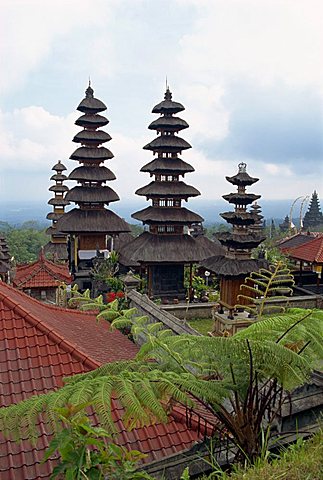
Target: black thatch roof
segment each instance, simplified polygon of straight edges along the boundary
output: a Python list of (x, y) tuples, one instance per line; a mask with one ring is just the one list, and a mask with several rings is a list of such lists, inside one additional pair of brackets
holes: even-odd
[(220, 213), (220, 216), (228, 222), (234, 225), (251, 225), (255, 223), (255, 219), (253, 215), (248, 212), (223, 212), (225, 213)]
[(66, 180), (67, 180), (67, 176), (65, 174), (57, 173), (59, 174), (55, 174), (50, 177), (50, 180), (58, 181), (62, 181), (62, 182)]
[(230, 203), (232, 203), (238, 205), (248, 205), (262, 197), (260, 196), (262, 195), (257, 195), (250, 193), (229, 193), (231, 194), (223, 195), (222, 198), (223, 198)]
[(185, 140), (180, 137), (173, 135), (160, 135), (143, 147), (146, 150), (168, 152), (179, 152), (183, 150), (191, 148), (191, 145)]
[(210, 247), (201, 243), (189, 235), (159, 235), (145, 232), (120, 249), (121, 254), (133, 261), (145, 264), (174, 263), (194, 263), (208, 257), (214, 253)]
[(104, 166), (96, 166), (94, 169), (93, 166), (81, 166), (76, 168), (71, 172), (69, 176), (69, 180), (86, 181), (99, 182), (103, 182), (117, 179), (114, 174), (111, 170)]
[(168, 174), (168, 173), (172, 174), (177, 173), (182, 175), (189, 172), (194, 172), (194, 168), (189, 164), (185, 162), (181, 159), (177, 157), (168, 158), (158, 157), (142, 167), (140, 171), (144, 172), (155, 173), (155, 174), (160, 173)]
[(106, 105), (101, 101), (93, 97), (94, 92), (92, 88), (89, 86), (86, 90), (86, 96), (81, 102), (77, 108), (77, 110), (78, 110), (84, 113), (91, 113), (89, 114), (101, 112), (107, 109)]
[(67, 245), (66, 243), (57, 243), (49, 242), (43, 247), (44, 249), (44, 254), (47, 255), (51, 255), (59, 260), (67, 260), (68, 258)]
[(232, 234), (231, 232), (219, 232), (214, 235), (221, 243), (223, 245), (227, 247), (235, 248), (240, 249), (249, 249), (256, 248), (260, 243), (264, 241), (266, 237), (256, 233), (252, 233), (245, 235)]
[(152, 122), (151, 122), (148, 128), (152, 130), (163, 131), (173, 132), (177, 132), (184, 129), (189, 127), (188, 123), (184, 120), (178, 117), (170, 116), (162, 116)]
[(175, 114), (181, 111), (185, 110), (184, 106), (181, 104), (177, 102), (172, 101), (172, 94), (169, 89), (168, 87), (167, 89), (164, 96), (164, 100), (158, 104), (153, 108), (152, 113), (156, 113), (165, 114), (169, 113), (171, 114)]
[(160, 224), (182, 224), (187, 225), (196, 222), (201, 222), (205, 220), (199, 215), (189, 210), (184, 207), (180, 208), (166, 207), (154, 207), (150, 206), (142, 210), (134, 213), (133, 212), (132, 217), (143, 222), (147, 224), (153, 223)]
[(90, 162), (92, 161), (97, 162), (97, 161), (102, 162), (108, 159), (112, 159), (114, 156), (110, 150), (104, 147), (95, 148), (85, 147), (80, 147), (76, 149), (70, 157), (70, 159), (79, 161)]
[(246, 169), (247, 165), (243, 162), (241, 162), (238, 166), (239, 169), (237, 174), (231, 177), (227, 176), (226, 180), (232, 184), (239, 186), (246, 186), (251, 185), (255, 183), (260, 179), (252, 177), (246, 172)]
[(10, 267), (9, 268), (9, 263), (1, 261), (0, 262), (0, 273), (5, 273), (9, 271)]
[(65, 185), (53, 185), (49, 188), (49, 192), (50, 191), (56, 192), (63, 193), (67, 191), (68, 191), (68, 187)]
[(207, 237), (204, 235), (198, 235), (195, 239), (196, 241), (206, 249), (211, 252), (212, 252), (211, 255), (214, 256), (218, 256), (223, 255), (225, 254), (225, 250), (221, 244), (218, 240), (211, 240)]
[(315, 235), (309, 233), (303, 234), (305, 233), (297, 233), (297, 234), (281, 240), (277, 243), (278, 248), (283, 249), (288, 249), (299, 246), (303, 245), (311, 241), (315, 238)]
[(46, 217), (48, 220), (57, 221), (63, 214), (64, 213), (59, 213), (52, 212), (48, 213)]
[(101, 115), (97, 114), (85, 114), (78, 118), (75, 122), (75, 124), (84, 128), (88, 127), (91, 128), (98, 128), (107, 125), (110, 121), (105, 117)]
[(61, 172), (65, 170), (67, 170), (67, 168), (62, 164), (60, 160), (59, 159), (58, 163), (53, 166), (52, 169), (53, 170), (57, 172)]
[(47, 228), (45, 232), (48, 235), (53, 235), (57, 237), (65, 237), (65, 234), (59, 231), (56, 227), (57, 226), (51, 226)]
[(164, 196), (186, 198), (200, 195), (200, 192), (196, 188), (185, 183), (181, 181), (152, 181), (148, 185), (138, 189), (135, 193), (139, 195), (150, 197), (162, 197)]
[(108, 204), (111, 202), (118, 201), (119, 197), (114, 190), (107, 186), (93, 187), (77, 186), (69, 190), (65, 197), (68, 200), (77, 203), (84, 203), (82, 202), (91, 203), (104, 203)]
[(64, 214), (58, 221), (56, 225), (59, 230), (65, 233), (90, 233), (97, 234), (95, 233), (117, 234), (123, 232), (128, 232), (131, 230), (128, 224), (111, 210), (102, 209), (98, 210), (85, 210), (76, 208)]
[(60, 198), (56, 197), (51, 199), (47, 202), (49, 205), (58, 206), (66, 206), (70, 204), (65, 198)]
[(110, 141), (112, 137), (109, 134), (102, 130), (82, 130), (82, 131), (76, 134), (73, 139), (73, 142), (77, 143), (81, 143), (86, 145), (90, 145), (93, 144), (97, 145)]
[(224, 256), (214, 256), (200, 262), (199, 262), (201, 266), (213, 272), (218, 275), (222, 276), (237, 277), (250, 274), (253, 271), (258, 271), (260, 268), (268, 266), (266, 260), (250, 259), (234, 259), (228, 258)]

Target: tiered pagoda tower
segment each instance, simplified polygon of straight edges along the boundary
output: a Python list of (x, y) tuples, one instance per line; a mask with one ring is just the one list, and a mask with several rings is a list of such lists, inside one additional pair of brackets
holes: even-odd
[(125, 246), (125, 253), (134, 261), (138, 262), (147, 271), (148, 289), (148, 295), (156, 297), (183, 298), (186, 294), (184, 283), (184, 265), (193, 263), (212, 254), (212, 241), (208, 246), (199, 244), (193, 237), (187, 234), (187, 227), (203, 221), (202, 217), (181, 205), (190, 198), (201, 194), (197, 189), (187, 184), (181, 179), (186, 173), (193, 172), (194, 168), (179, 157), (181, 153), (192, 146), (177, 134), (188, 127), (187, 122), (175, 115), (185, 109), (183, 105), (172, 100), (172, 95), (168, 87), (163, 100), (153, 108), (152, 113), (158, 114), (159, 118), (153, 121), (148, 128), (156, 131), (157, 137), (142, 148), (151, 151), (155, 155), (154, 159), (142, 167), (141, 171), (148, 172), (153, 179), (149, 184), (137, 190), (136, 194), (142, 196), (151, 201), (151, 205), (144, 209), (133, 214), (132, 217), (141, 221), (148, 226), (148, 230)]
[(263, 230), (263, 215), (261, 215), (261, 206), (256, 202), (250, 206), (250, 212), (254, 217), (255, 221), (253, 225), (250, 225), (249, 230), (252, 232), (256, 232), (261, 233)]
[(288, 232), (290, 229), (290, 220), (288, 215), (286, 215), (282, 223), (278, 225), (281, 232)]
[(10, 255), (8, 246), (5, 238), (1, 233), (0, 235), (0, 280), (5, 281), (3, 282), (9, 283), (10, 281), (10, 273), (11, 269), (10, 262), (11, 257)]
[(252, 185), (258, 181), (258, 178), (251, 177), (246, 171), (246, 163), (240, 163), (238, 167), (240, 171), (234, 176), (230, 177), (226, 177), (227, 181), (236, 186), (237, 186), (237, 192), (224, 195), (223, 198), (230, 203), (235, 205), (234, 211), (225, 212), (219, 215), (232, 225), (232, 232), (222, 232), (215, 235), (227, 251), (224, 256), (214, 257), (202, 262), (203, 266), (217, 274), (220, 278), (220, 303), (231, 311), (238, 302), (237, 297), (240, 292), (240, 286), (248, 274), (259, 269), (264, 260), (259, 260), (251, 259), (251, 251), (260, 244), (265, 238), (260, 231), (256, 228), (259, 221), (259, 212), (255, 213), (255, 207), (251, 212), (247, 210), (247, 206), (258, 200), (261, 196), (246, 192), (246, 187)]
[(320, 209), (320, 205), (318, 195), (316, 191), (314, 191), (311, 197), (311, 198), (308, 210), (305, 215), (304, 217), (303, 224), (303, 228), (312, 231), (317, 227), (323, 225), (323, 217), (322, 213)]
[(70, 158), (80, 164), (68, 175), (68, 180), (75, 180), (78, 184), (68, 191), (65, 197), (67, 201), (76, 203), (77, 207), (64, 214), (57, 223), (57, 227), (62, 232), (69, 234), (69, 259), (70, 269), (74, 276), (79, 278), (80, 288), (90, 288), (89, 272), (92, 266), (92, 258), (96, 256), (98, 251), (106, 251), (108, 237), (116, 237), (120, 232), (130, 232), (129, 225), (115, 213), (104, 207), (120, 199), (114, 190), (105, 183), (116, 178), (111, 170), (104, 166), (104, 162), (114, 157), (111, 151), (102, 145), (111, 140), (111, 136), (100, 128), (108, 124), (108, 119), (100, 114), (108, 108), (103, 102), (94, 97), (94, 92), (89, 83), (86, 95), (77, 108), (82, 114), (74, 123), (83, 129), (74, 136), (73, 141), (80, 145), (73, 153)]
[(63, 183), (67, 179), (66, 175), (62, 173), (66, 168), (59, 159), (57, 164), (54, 165), (52, 169), (56, 173), (51, 176), (50, 180), (55, 181), (54, 185), (50, 186), (49, 191), (54, 192), (54, 197), (48, 201), (48, 204), (53, 206), (53, 211), (48, 213), (46, 218), (52, 221), (52, 225), (47, 228), (46, 232), (50, 237), (50, 241), (45, 245), (44, 250), (45, 255), (49, 254), (52, 258), (52, 260), (67, 261), (68, 257), (67, 252), (67, 235), (59, 231), (56, 225), (58, 220), (64, 215), (66, 206), (70, 204), (64, 197), (69, 188)]

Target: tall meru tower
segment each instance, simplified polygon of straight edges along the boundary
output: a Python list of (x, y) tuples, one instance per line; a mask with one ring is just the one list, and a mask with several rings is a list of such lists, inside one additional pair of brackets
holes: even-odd
[(179, 157), (183, 151), (188, 150), (192, 146), (177, 134), (188, 127), (187, 122), (175, 115), (185, 109), (183, 105), (172, 100), (172, 94), (168, 87), (163, 100), (153, 108), (152, 113), (159, 114), (158, 118), (151, 123), (148, 128), (157, 132), (157, 137), (142, 148), (153, 153), (154, 159), (141, 168), (141, 172), (147, 172), (153, 179), (149, 184), (137, 190), (136, 194), (144, 197), (151, 202), (148, 207), (133, 214), (132, 217), (143, 222), (149, 229), (124, 247), (125, 254), (134, 261), (139, 263), (147, 275), (148, 293), (149, 297), (172, 298), (185, 298), (186, 292), (184, 285), (184, 265), (190, 265), (213, 254), (213, 241), (203, 245), (187, 233), (187, 229), (193, 224), (202, 222), (203, 218), (199, 215), (184, 207), (183, 202), (201, 194), (198, 190), (183, 181), (185, 174), (193, 172), (194, 168)]
[(126, 222), (113, 212), (105, 207), (112, 202), (118, 201), (119, 197), (113, 189), (106, 185), (106, 182), (115, 180), (115, 174), (103, 164), (114, 157), (111, 151), (102, 145), (111, 140), (111, 136), (100, 128), (108, 124), (108, 119), (100, 114), (107, 109), (103, 102), (94, 97), (94, 92), (90, 84), (86, 90), (86, 95), (77, 108), (82, 114), (74, 123), (83, 129), (73, 137), (73, 142), (80, 145), (69, 158), (80, 164), (68, 175), (68, 180), (76, 181), (77, 185), (70, 189), (66, 194), (65, 199), (76, 204), (76, 208), (64, 214), (58, 221), (56, 226), (60, 231), (69, 234), (69, 261), (70, 269), (80, 287), (89, 288), (89, 279), (87, 274), (92, 266), (91, 260), (98, 251), (107, 251), (107, 240), (114, 237), (123, 232), (130, 232), (130, 227)]

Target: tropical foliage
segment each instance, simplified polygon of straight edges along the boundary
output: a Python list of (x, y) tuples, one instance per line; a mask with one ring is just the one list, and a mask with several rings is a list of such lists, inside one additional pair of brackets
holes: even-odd
[(73, 480), (85, 479), (90, 480), (103, 480), (107, 478), (111, 480), (152, 480), (150, 476), (143, 472), (136, 472), (137, 464), (145, 455), (135, 450), (129, 451), (124, 448), (105, 440), (111, 440), (111, 436), (106, 430), (101, 427), (95, 427), (90, 424), (89, 418), (82, 413), (85, 405), (74, 406), (70, 405), (66, 407), (57, 410), (58, 417), (60, 421), (59, 428), (56, 434), (50, 443), (43, 460), (44, 462), (58, 452), (60, 460), (53, 470), (51, 479), (62, 478)]
[(285, 311), (285, 306), (278, 307), (275, 305), (270, 304), (270, 301), (277, 300), (288, 300), (288, 296), (293, 293), (294, 278), (290, 271), (285, 264), (279, 261), (275, 265), (271, 265), (268, 269), (262, 268), (258, 272), (253, 272), (245, 279), (245, 283), (241, 285), (240, 289), (243, 293), (238, 295), (238, 301), (242, 299), (247, 300), (248, 304), (246, 305), (236, 305), (237, 308), (241, 307), (251, 312), (254, 316), (259, 317), (274, 310)]
[(111, 432), (115, 431), (111, 413), (111, 403), (117, 398), (125, 410), (124, 422), (130, 428), (158, 421), (165, 422), (173, 400), (190, 406), (199, 401), (223, 425), (222, 434), (239, 447), (238, 452), (252, 460), (258, 455), (261, 448), (261, 433), (263, 428), (269, 430), (276, 412), (287, 399), (282, 389), (290, 390), (306, 381), (313, 367), (313, 363), (323, 355), (323, 311), (293, 310), (287, 313), (270, 317), (231, 337), (204, 337), (184, 335), (176, 336), (158, 324), (148, 324), (145, 317), (133, 318), (134, 311), (130, 309), (119, 315), (111, 303), (109, 310), (102, 305), (99, 317), (111, 321), (114, 317), (114, 325), (119, 328), (131, 324), (133, 336), (147, 338), (136, 359), (104, 365), (95, 371), (67, 378), (64, 387), (57, 391), (29, 399), (21, 403), (0, 410), (0, 429), (7, 435), (37, 437), (36, 425), (39, 413), (43, 413), (50, 419), (53, 428), (57, 428), (57, 409), (69, 404), (76, 405), (89, 402), (98, 415), (104, 427)]
[(15, 259), (16, 263), (23, 263), (35, 261), (39, 254), (40, 249), (49, 241), (49, 237), (45, 234), (45, 230), (40, 227), (36, 222), (25, 222), (21, 227), (17, 228), (9, 226), (4, 229), (6, 239), (10, 253)]

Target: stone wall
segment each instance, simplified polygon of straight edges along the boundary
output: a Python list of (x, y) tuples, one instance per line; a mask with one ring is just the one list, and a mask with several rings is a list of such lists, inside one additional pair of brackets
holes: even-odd
[(169, 312), (162, 309), (149, 299), (147, 295), (143, 295), (134, 290), (130, 290), (126, 295), (130, 302), (130, 306), (136, 308), (141, 315), (147, 315), (152, 323), (162, 322), (166, 329), (167, 328), (171, 330), (176, 334), (183, 334), (200, 335), (184, 321), (181, 320)]
[(212, 308), (219, 304), (212, 302), (206, 303), (196, 303), (198, 304), (191, 303), (187, 305), (189, 306), (183, 304), (179, 305), (161, 305), (160, 307), (163, 311), (168, 312), (180, 319), (190, 320), (197, 318), (212, 318)]

